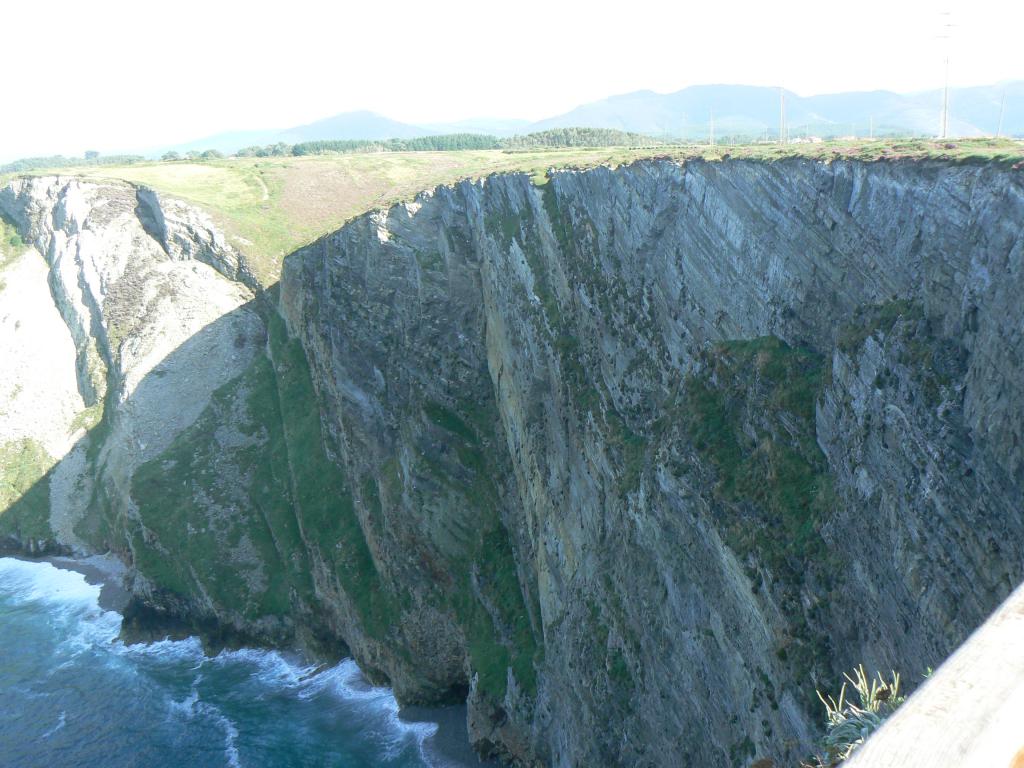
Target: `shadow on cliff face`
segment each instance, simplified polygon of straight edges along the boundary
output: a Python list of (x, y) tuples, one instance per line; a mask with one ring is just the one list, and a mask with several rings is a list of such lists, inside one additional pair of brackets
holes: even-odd
[[(7, 544), (31, 554), (72, 553), (49, 529), (51, 516), (73, 516), (74, 532), (89, 550), (112, 550), (134, 567), (133, 602), (125, 611), (125, 631), (136, 638), (197, 633), (213, 646), (246, 642), (303, 644), (330, 658), (353, 652), (372, 682), (393, 684), (404, 700), (425, 703), (464, 702), (468, 688), (461, 647), (433, 639), (432, 648), (443, 660), (417, 672), (418, 660), (387, 647), (399, 632), (399, 612), (416, 616), (394, 584), (383, 580), (369, 534), (380, 535), (379, 498), (375, 479), (352, 484), (322, 428), (321, 409), (302, 345), (290, 337), (276, 309), (276, 287), (204, 327), (150, 369), (123, 399), (124, 381), (111, 379), (103, 419), (3, 514)], [(210, 392), (210, 376), (199, 375), (201, 366), (239, 370)], [(451, 625), (443, 609), (430, 608), (438, 626)], [(55, 486), (73, 486), (73, 499), (58, 496)], [(466, 609), (476, 618), (480, 609)]]
[[(281, 384), (270, 355), (277, 351), (279, 365), (288, 367), (290, 347), (267, 299), (260, 297), (210, 323), (155, 365), (124, 395), (126, 383), (111, 376), (104, 416), (70, 451), (3, 514), (8, 541), (33, 554), (70, 550), (46, 532), (51, 518), (72, 518), (75, 533), (93, 550), (112, 549), (138, 569), (135, 593), (181, 619), (201, 621), (208, 632), (218, 618), (226, 627), (271, 639), (284, 638), (291, 630), (287, 615), (310, 610), (309, 566), (293, 499), (299, 488), (291, 468), (281, 413)], [(312, 408), (307, 387), (299, 407)], [(119, 352), (124, 355), (133, 340), (127, 339)], [(64, 496), (59, 487), (72, 486), (73, 493)], [(305, 444), (299, 454), (316, 452)], [(224, 371), (220, 377), (201, 368)], [(210, 392), (210, 381), (221, 384)]]
[[(471, 579), (465, 569), (457, 574), (458, 587), (443, 594), (438, 606), (417, 592), (438, 589), (431, 579), (382, 571), (381, 511), (388, 478), (372, 475), (346, 476), (346, 447), (324, 433), (321, 410), (302, 345), (289, 338), (276, 308), (276, 289), (215, 319), (157, 361), (151, 336), (160, 334), (159, 307), (182, 270), (202, 284), (201, 265), (181, 268), (181, 262), (209, 261), (221, 274), (233, 275), (202, 242), (196, 245), (180, 230), (172, 243), (154, 202), (137, 190), (89, 188), (96, 208), (78, 210), (77, 231), (92, 228), (111, 236), (111, 253), (90, 251), (89, 258), (117, 262), (100, 288), (91, 285), (79, 347), (98, 348), (109, 373), (103, 415), (51, 469), (18, 489), (20, 496), (0, 518), (0, 534), (11, 545), (34, 554), (110, 548), (133, 566), (136, 601), (126, 612), (127, 622), (143, 634), (154, 623), (160, 632), (198, 630), (221, 641), (232, 634), (272, 643), (302, 641), (334, 653), (345, 651), (344, 637), (372, 681), (391, 682), (404, 701), (464, 701), (469, 689), (465, 648), (457, 621), (473, 625), (473, 650), (487, 687), (505, 691), (505, 659), (531, 671), (536, 644), (524, 612), (507, 535), (488, 500), (486, 520), (470, 537), (476, 546), (488, 545), (485, 568)], [(48, 220), (46, 204), (17, 199), (43, 218), (26, 218), (54, 271), (55, 258), (81, 254), (54, 250), (55, 231), (67, 222)], [(430, 572), (431, 556), (412, 550), (407, 557), (419, 575)], [(507, 619), (516, 641), (495, 639), (494, 622)], [(406, 647), (423, 647), (432, 658), (425, 663)], [(83, 352), (79, 361), (79, 389), (89, 361)], [(485, 608), (470, 589), (491, 594)], [(57, 180), (51, 187), (67, 193), (68, 184)]]
[[(31, 554), (72, 553), (48, 531), (50, 515), (75, 515), (74, 532), (90, 550), (112, 550), (134, 567), (133, 600), (124, 611), (124, 635), (134, 641), (199, 634), (210, 649), (249, 642), (304, 645), (329, 658), (353, 653), (372, 682), (392, 684), (404, 702), (465, 703), (469, 690), (463, 648), (441, 635), (457, 636), (450, 610), (475, 623), (478, 663), (490, 663), (488, 684), (504, 683), (505, 648), (491, 638), (490, 617), (464, 590), (421, 613), (380, 571), (372, 535), (381, 536), (380, 499), (376, 478), (351, 483), (323, 431), (319, 404), (303, 348), (289, 336), (275, 307), (277, 288), (210, 323), (155, 365), (119, 403), (122, 381), (111, 380), (104, 417), (3, 515), (7, 544)], [(507, 584), (513, 583), (511, 551), (493, 519), (481, 531), (490, 537), (489, 566), (478, 576), (483, 589), (500, 568)], [(197, 383), (196, 366), (217, 366), (230, 358), (241, 358), (241, 372), (210, 392)], [(70, 501), (54, 495), (55, 477), (74, 471), (76, 498)], [(437, 655), (437, 663), (388, 646), (429, 642), (425, 652)], [(494, 593), (498, 610), (509, 611), (522, 603), (517, 591)], [(402, 639), (399, 611), (415, 631), (434, 636), (428, 640)], [(535, 647), (527, 629), (519, 638), (527, 660)]]

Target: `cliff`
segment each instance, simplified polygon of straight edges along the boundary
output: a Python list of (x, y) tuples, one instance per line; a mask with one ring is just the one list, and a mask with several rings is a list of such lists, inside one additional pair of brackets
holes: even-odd
[[(37, 298), (6, 318), (1, 338), (26, 364), (4, 384), (3, 450), (46, 459), (4, 482), (19, 489), (0, 526), (25, 547), (113, 548), (134, 566), (136, 595), (148, 608), (273, 641), (348, 648), (372, 678), (389, 682), (407, 703), (469, 698), (469, 731), (479, 749), (530, 765), (735, 765), (766, 757), (790, 763), (809, 752), (820, 723), (815, 695), (859, 661), (914, 677), (947, 656), (1022, 579), (1022, 313), (1024, 186), (1020, 173), (991, 164), (779, 161), (641, 162), (620, 168), (554, 172), (540, 188), (520, 174), (436, 189), (407, 204), (366, 215), (287, 258), (280, 286), (256, 297), (245, 286), (244, 262), (197, 212), (141, 189), (57, 179), (17, 182), (0, 192), (0, 210), (33, 248), (4, 270), (7, 294)], [(20, 327), (49, 293), (46, 358), (61, 375), (41, 375), (42, 346)]]

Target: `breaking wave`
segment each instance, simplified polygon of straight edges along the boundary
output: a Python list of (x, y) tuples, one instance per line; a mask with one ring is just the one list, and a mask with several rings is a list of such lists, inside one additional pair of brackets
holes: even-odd
[(0, 717), (0, 749), (14, 765), (73, 765), (242, 766), (454, 766), (429, 746), (439, 727), (435, 723), (403, 721), (391, 690), (370, 685), (350, 658), (332, 666), (316, 665), (286, 652), (254, 649), (226, 650), (208, 657), (197, 638), (127, 645), (119, 639), (121, 616), (99, 606), (100, 586), (89, 584), (83, 575), (39, 562), (0, 557), (0, 653), (12, 662), (0, 670), (0, 687), (6, 698)]

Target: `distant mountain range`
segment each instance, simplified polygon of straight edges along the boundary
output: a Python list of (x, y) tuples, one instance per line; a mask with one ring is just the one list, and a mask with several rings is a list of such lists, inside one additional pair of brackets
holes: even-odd
[[(713, 110), (716, 135), (754, 136), (778, 134), (781, 95), (776, 88), (724, 85), (694, 86), (668, 95), (643, 90), (583, 105), (569, 112), (530, 125), (531, 131), (573, 125), (614, 128), (656, 136), (695, 138), (707, 136)], [(787, 124), (791, 136), (804, 134), (824, 136), (883, 134), (937, 135), (940, 123), (942, 94), (940, 90), (908, 94), (880, 91), (842, 93), (803, 97), (784, 91)], [(1024, 134), (1024, 80), (1011, 83), (951, 90), (949, 133), (962, 136), (991, 135), (997, 131), (1002, 100), (1005, 92), (1002, 134)]]
[(246, 146), (262, 146), (282, 142), (288, 144), (328, 139), (368, 139), (411, 138), (439, 133), (437, 131), (396, 121), (369, 111), (355, 111), (339, 114), (307, 124), (286, 129), (246, 130), (221, 133), (167, 148), (181, 152), (193, 150), (199, 151), (213, 149), (230, 154)]
[[(502, 137), (562, 127), (610, 128), (657, 137), (695, 139), (707, 137), (713, 112), (716, 137), (749, 138), (778, 136), (780, 92), (777, 88), (735, 85), (701, 85), (666, 94), (642, 91), (609, 97), (539, 121), (479, 118), (447, 123), (416, 125), (400, 122), (369, 111), (347, 112), (293, 128), (227, 132), (166, 148), (180, 151), (215, 149), (228, 154), (247, 146), (335, 139), (365, 139), (410, 138), (448, 133), (483, 133)], [(882, 135), (936, 135), (939, 129), (943, 93), (938, 90), (904, 94), (887, 91), (849, 92), (803, 97), (784, 90), (787, 123), (790, 136), (815, 135), (824, 137)], [(996, 134), (1002, 103), (1002, 135), (1024, 136), (1024, 80), (950, 91), (950, 134), (960, 136), (979, 136)]]

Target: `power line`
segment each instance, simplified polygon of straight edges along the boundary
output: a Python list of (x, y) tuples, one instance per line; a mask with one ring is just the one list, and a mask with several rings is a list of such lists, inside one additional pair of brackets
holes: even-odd
[(786, 135), (787, 131), (785, 109), (785, 94), (784, 89), (780, 87), (779, 89), (780, 101), (780, 112), (779, 135), (779, 144), (785, 144), (787, 139)]

